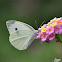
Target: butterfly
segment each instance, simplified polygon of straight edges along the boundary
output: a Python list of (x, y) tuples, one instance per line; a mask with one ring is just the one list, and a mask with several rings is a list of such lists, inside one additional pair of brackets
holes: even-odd
[(60, 59), (55, 58), (53, 61), (54, 62), (60, 62), (62, 60)]
[(36, 30), (31, 26), (25, 23), (19, 21), (13, 20), (8, 20), (6, 23), (6, 25), (10, 35), (9, 38), (10, 43), (17, 49), (19, 50), (23, 50), (27, 49), (30, 44), (32, 43), (36, 36), (38, 32), (38, 30)]

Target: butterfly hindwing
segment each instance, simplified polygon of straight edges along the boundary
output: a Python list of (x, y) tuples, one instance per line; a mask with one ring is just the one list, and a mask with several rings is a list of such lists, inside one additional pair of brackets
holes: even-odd
[[(11, 44), (16, 48), (20, 50), (22, 50), (23, 48), (23, 50), (27, 48), (34, 39), (34, 32), (26, 30), (21, 30), (16, 33), (17, 32), (15, 32), (10, 35), (9, 39)], [(32, 41), (29, 40), (32, 38)]]

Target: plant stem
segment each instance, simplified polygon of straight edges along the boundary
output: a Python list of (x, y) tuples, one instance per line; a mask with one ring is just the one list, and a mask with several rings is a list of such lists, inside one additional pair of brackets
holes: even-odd
[(60, 34), (56, 34), (55, 36), (58, 41), (62, 43), (62, 39), (60, 38)]

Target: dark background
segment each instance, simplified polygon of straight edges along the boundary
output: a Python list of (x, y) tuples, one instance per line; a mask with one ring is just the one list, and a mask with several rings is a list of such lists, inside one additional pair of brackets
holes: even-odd
[(30, 25), (36, 29), (37, 29), (35, 22), (35, 19), (38, 25), (38, 27), (41, 25), (44, 20), (46, 21), (43, 23), (47, 23), (48, 22), (55, 17), (62, 17), (62, 0), (0, 0), (0, 62), (52, 62), (54, 58), (58, 58), (62, 59), (62, 44), (58, 42), (54, 42), (56, 41), (54, 40), (48, 44), (49, 43), (44, 42), (41, 46), (40, 40), (36, 40), (31, 44), (27, 50), (21, 51), (20, 51), (16, 49), (10, 44), (9, 39), (9, 33), (6, 27), (6, 21), (9, 20), (18, 20), (26, 23)]

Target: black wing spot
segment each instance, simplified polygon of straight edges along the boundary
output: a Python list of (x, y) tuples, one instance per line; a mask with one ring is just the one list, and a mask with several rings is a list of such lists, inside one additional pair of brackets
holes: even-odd
[(15, 30), (18, 30), (16, 27)]

